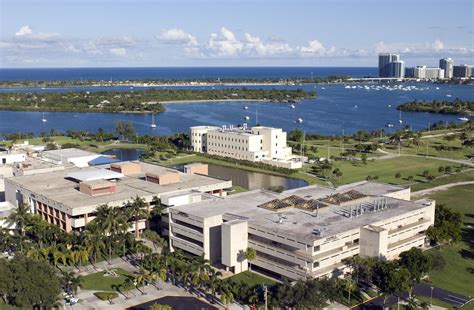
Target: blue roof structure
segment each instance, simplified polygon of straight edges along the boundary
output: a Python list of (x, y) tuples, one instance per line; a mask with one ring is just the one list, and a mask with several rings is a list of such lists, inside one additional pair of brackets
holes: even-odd
[(106, 156), (101, 156), (88, 162), (89, 166), (93, 166), (107, 164), (120, 162), (120, 160)]

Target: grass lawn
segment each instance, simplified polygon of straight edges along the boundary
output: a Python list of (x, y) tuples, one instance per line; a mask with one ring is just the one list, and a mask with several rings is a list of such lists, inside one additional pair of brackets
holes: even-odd
[(2, 300), (0, 303), (0, 310), (25, 310), (32, 309), (29, 307), (19, 307), (11, 305), (5, 304), (4, 304)]
[(238, 283), (246, 282), (251, 288), (257, 285), (267, 284), (265, 285), (271, 286), (275, 285), (277, 282), (271, 279), (250, 271), (246, 271), (241, 273), (240, 273), (230, 277), (225, 280), (230, 281), (232, 281)]
[[(441, 252), (447, 263), (443, 270), (438, 270), (430, 272), (430, 280), (434, 286), (446, 289), (464, 295), (474, 295), (474, 277), (472, 273), (474, 270), (474, 252), (472, 246), (469, 242), (474, 240), (474, 230), (466, 225), (474, 226), (474, 206), (472, 202), (474, 201), (474, 185), (466, 185), (451, 188), (447, 190), (433, 193), (428, 195), (430, 198), (435, 199), (437, 204), (443, 204), (461, 213), (463, 222), (463, 241), (455, 245), (445, 245), (441, 247)], [(436, 248), (429, 251), (438, 251)]]
[(273, 175), (286, 177), (302, 179), (306, 181), (310, 184), (325, 184), (318, 179), (303, 172), (297, 171), (293, 173), (288, 175), (276, 172), (277, 171), (271, 171), (249, 166), (241, 164), (236, 164), (228, 162), (221, 160), (210, 158), (196, 154), (190, 155), (185, 155), (174, 158), (169, 159), (165, 161), (154, 160), (158, 163), (165, 165), (173, 165), (191, 163), (196, 162), (209, 163), (228, 167), (235, 168), (243, 170), (256, 172)]
[[(474, 147), (465, 147), (462, 145), (462, 141), (457, 138), (451, 141), (449, 141), (442, 137), (435, 137), (431, 138), (426, 138), (422, 139), (423, 144), (418, 147), (413, 145), (409, 147), (405, 146), (401, 147), (401, 154), (413, 154), (424, 155), (428, 154), (428, 156), (449, 158), (454, 159), (461, 159), (465, 160), (471, 158), (469, 157), (474, 156)], [(385, 146), (384, 149), (385, 150), (392, 153), (398, 153), (398, 146)], [(442, 150), (436, 148), (443, 146), (448, 147), (453, 149), (450, 150)], [(428, 150), (426, 147), (426, 142), (428, 145)]]
[[(433, 305), (434, 305), (446, 308), (450, 310), (452, 309), (456, 309), (452, 305), (438, 299), (434, 298), (433, 299), (432, 301)], [(424, 301), (430, 303), (430, 299), (429, 297), (421, 296), (416, 296), (417, 299), (421, 301)], [(468, 309), (468, 307), (466, 307), (462, 309)]]
[[(438, 176), (438, 166), (444, 166), (459, 167), (459, 165), (449, 162), (432, 159), (413, 157), (401, 157), (398, 157), (380, 160), (368, 161), (366, 165), (361, 162), (357, 161), (353, 163), (346, 161), (340, 161), (334, 162), (333, 168), (339, 168), (342, 172), (342, 176), (339, 180), (335, 180), (335, 184), (344, 184), (364, 180), (370, 175), (373, 177), (378, 175), (378, 181), (393, 184), (401, 185), (410, 183), (407, 178), (412, 175), (415, 181), (424, 181), (422, 174), (424, 170), (428, 170), (433, 176)], [(394, 175), (398, 172), (401, 173), (401, 178), (397, 179)]]
[(240, 186), (235, 185), (232, 187), (233, 191), (228, 193), (230, 194), (229, 195), (237, 194), (240, 193), (248, 191), (249, 190)]
[(105, 277), (103, 276), (105, 272), (99, 272), (82, 277), (82, 281), (83, 289), (89, 290), (108, 291), (116, 291), (118, 286), (124, 283), (125, 279), (128, 277), (133, 277), (132, 273), (129, 272), (120, 268), (113, 268), (120, 277)]
[(411, 186), (411, 188), (413, 192), (430, 188), (446, 184), (458, 182), (470, 181), (474, 181), (474, 170), (467, 170), (462, 172), (444, 176), (445, 177), (438, 178), (432, 181), (424, 183), (418, 183)]

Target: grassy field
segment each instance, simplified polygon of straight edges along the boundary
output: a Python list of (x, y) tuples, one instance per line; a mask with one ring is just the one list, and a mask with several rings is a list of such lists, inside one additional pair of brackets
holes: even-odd
[[(443, 270), (434, 271), (430, 273), (430, 279), (433, 285), (464, 295), (474, 295), (474, 250), (471, 241), (474, 240), (474, 232), (473, 228), (468, 228), (467, 225), (474, 226), (474, 192), (474, 185), (468, 185), (454, 187), (447, 190), (438, 192), (428, 195), (430, 198), (435, 199), (437, 204), (444, 204), (449, 207), (462, 213), (463, 227), (463, 241), (455, 245), (446, 245), (441, 247), (441, 252), (447, 264)], [(436, 248), (429, 251), (438, 251)]]
[(132, 273), (129, 272), (120, 268), (113, 268), (120, 277), (105, 277), (103, 272), (99, 272), (82, 277), (82, 281), (83, 289), (89, 290), (110, 291), (116, 291), (118, 286), (124, 283), (125, 279), (128, 277), (132, 277)]
[[(381, 160), (367, 161), (366, 165), (359, 161), (354, 162), (342, 161), (334, 162), (333, 169), (338, 168), (342, 171), (342, 176), (338, 179), (334, 180), (336, 184), (344, 184), (358, 181), (365, 180), (367, 176), (378, 176), (378, 181), (393, 184), (401, 185), (410, 183), (408, 179), (409, 176), (413, 176), (415, 182), (418, 181), (425, 181), (425, 179), (422, 175), (423, 171), (427, 170), (434, 176), (441, 175), (438, 172), (438, 166), (444, 166), (459, 167), (459, 165), (444, 161), (414, 157), (397, 157)], [(398, 171), (402, 176), (398, 179), (394, 176)]]
[[(461, 159), (465, 160), (470, 158), (470, 157), (474, 156), (474, 147), (465, 147), (462, 145), (462, 141), (457, 138), (451, 141), (449, 141), (442, 137), (434, 137), (430, 138), (426, 138), (422, 139), (423, 145), (418, 146), (413, 146), (413, 145), (409, 147), (405, 146), (401, 148), (401, 154), (414, 154), (421, 155), (425, 156), (427, 154), (428, 156), (439, 157), (454, 159)], [(384, 146), (383, 150), (393, 153), (398, 153), (398, 148), (395, 146)], [(441, 146), (452, 148), (451, 150), (445, 150), (437, 149)]]
[(247, 284), (251, 287), (264, 284), (271, 286), (277, 284), (275, 283), (278, 283), (271, 279), (250, 271), (247, 271), (240, 273), (226, 279), (226, 280), (231, 281), (229, 280), (239, 283), (245, 282)]

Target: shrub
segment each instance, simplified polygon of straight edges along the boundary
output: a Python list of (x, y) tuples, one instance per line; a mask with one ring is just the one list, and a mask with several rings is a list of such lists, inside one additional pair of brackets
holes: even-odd
[(113, 299), (118, 297), (118, 293), (116, 292), (97, 292), (93, 294), (101, 300), (108, 300)]

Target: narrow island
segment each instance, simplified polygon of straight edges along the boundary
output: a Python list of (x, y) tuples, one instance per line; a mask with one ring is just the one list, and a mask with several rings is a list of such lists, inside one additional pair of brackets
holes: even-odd
[(418, 101), (416, 100), (402, 104), (397, 107), (398, 110), (412, 112), (426, 112), (444, 114), (474, 115), (474, 101), (465, 101), (458, 99), (453, 100), (455, 101), (440, 101), (436, 100), (430, 101)]
[(164, 103), (215, 101), (242, 101), (291, 102), (297, 102), (307, 98), (316, 98), (316, 92), (307, 92), (303, 90), (263, 89), (231, 88), (233, 89), (209, 90), (181, 89), (153, 89), (141, 91), (105, 91), (91, 92), (87, 91), (53, 92), (35, 93), (37, 92), (18, 93), (8, 92), (0, 94), (0, 110), (23, 111), (79, 112), (138, 113), (159, 113), (165, 111)]
[(331, 76), (317, 77), (312, 78), (308, 77), (276, 78), (209, 78), (187, 79), (151, 78), (138, 79), (116, 80), (26, 80), (22, 80), (0, 81), (0, 88), (12, 88), (59, 87), (90, 86), (128, 86), (132, 87), (175, 86), (206, 86), (233, 85), (237, 86), (254, 85), (288, 85), (315, 84), (346, 83), (351, 76), (342, 75), (329, 75)]

